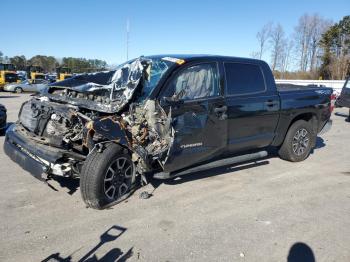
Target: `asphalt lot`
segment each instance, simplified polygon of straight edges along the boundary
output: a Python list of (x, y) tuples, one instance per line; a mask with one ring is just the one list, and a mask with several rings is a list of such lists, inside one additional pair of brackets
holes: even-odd
[[(350, 261), (350, 123), (345, 121), (346, 109), (335, 109), (334, 122), (332, 130), (318, 140), (316, 149), (306, 162), (291, 163), (273, 157), (253, 163), (212, 170), (156, 184), (152, 198), (145, 200), (139, 198), (139, 193), (145, 190), (150, 192), (154, 189), (151, 184), (139, 190), (126, 201), (107, 210), (99, 211), (85, 208), (81, 199), (77, 180), (63, 179), (46, 184), (36, 180), (9, 159), (3, 152), (2, 145), (5, 137), (0, 137), (0, 261), (116, 261), (284, 261), (297, 255), (299, 250), (305, 256), (312, 251), (316, 261)], [(29, 98), (28, 94), (23, 95), (0, 93), (0, 102), (8, 108), (8, 122), (15, 122), (21, 103)], [(296, 246), (289, 255), (291, 247), (300, 242), (305, 244)]]

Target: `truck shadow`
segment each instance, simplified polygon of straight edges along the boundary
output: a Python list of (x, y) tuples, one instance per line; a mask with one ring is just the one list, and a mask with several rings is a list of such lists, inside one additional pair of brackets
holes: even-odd
[[(270, 163), (269, 159), (275, 158), (279, 158), (278, 153), (278, 149), (272, 147), (267, 149), (268, 153), (268, 156), (264, 158), (256, 160), (253, 162), (244, 162), (233, 165), (229, 165), (210, 169), (204, 171), (196, 172), (182, 176), (176, 177), (166, 180), (159, 180), (150, 178), (150, 182), (154, 189), (154, 190), (162, 184), (175, 185), (196, 180), (208, 178), (222, 175), (233, 172), (249, 169), (269, 164)], [(320, 137), (317, 137), (316, 142), (315, 148), (311, 152), (312, 155), (316, 149), (317, 150), (326, 146), (324, 139)]]
[[(194, 172), (186, 175), (172, 178), (165, 180), (154, 179), (152, 176), (148, 176), (148, 180), (154, 189), (153, 192), (162, 184), (175, 185), (192, 181), (223, 175), (229, 173), (243, 170), (270, 164), (269, 163), (268, 158), (275, 157), (271, 154), (269, 157), (260, 159), (253, 162), (243, 162), (238, 164), (232, 165), (228, 165), (220, 167), (210, 169), (198, 172)], [(58, 184), (60, 188), (66, 188), (70, 191), (66, 192), (70, 195), (75, 194), (79, 187), (79, 179), (75, 179), (66, 177), (56, 176), (52, 176), (46, 180), (47, 185), (54, 191), (58, 192), (61, 191), (57, 188), (56, 183)], [(143, 187), (139, 183), (133, 193), (129, 197)], [(152, 196), (152, 193), (149, 195)], [(51, 182), (54, 181), (54, 183)]]
[(92, 248), (78, 260), (75, 258), (73, 261), (72, 257), (75, 253), (81, 249), (80, 248), (68, 256), (64, 257), (58, 252), (52, 254), (41, 261), (44, 262), (71, 262), (75, 261), (82, 262), (93, 262), (112, 261), (116, 261), (121, 262), (126, 261), (133, 256), (133, 246), (128, 251), (124, 253), (118, 248), (113, 248), (100, 258), (96, 257), (96, 252), (100, 247), (109, 242), (112, 242), (118, 239), (127, 229), (116, 225), (114, 225), (106, 231), (100, 236), (100, 241), (97, 245)]
[(313, 149), (311, 153), (314, 153), (314, 149), (315, 150), (322, 148), (326, 146), (324, 139), (320, 137), (317, 137), (316, 142), (315, 148)]
[(341, 117), (347, 117), (345, 118), (349, 117), (349, 114), (347, 114), (339, 112), (335, 112), (334, 115)]
[(337, 112), (333, 114), (337, 115), (335, 116), (344, 117), (345, 118), (345, 122), (350, 122), (350, 111), (349, 114), (342, 113), (338, 112)]
[(155, 189), (162, 184), (175, 185), (197, 180), (208, 178), (216, 176), (224, 175), (228, 173), (235, 172), (243, 170), (270, 164), (269, 163), (269, 161), (265, 158), (252, 162), (245, 162), (234, 165), (228, 165), (220, 167), (210, 169), (198, 172), (196, 172), (182, 176), (175, 177), (167, 180), (163, 180), (151, 179), (150, 182), (151, 184)]
[(18, 98), (20, 96), (14, 95), (9, 95), (7, 96), (0, 96), (0, 99), (15, 98)]
[[(153, 192), (162, 184), (175, 185), (191, 181), (213, 177), (222, 175), (233, 172), (249, 169), (269, 164), (269, 159), (278, 158), (278, 148), (268, 148), (268, 156), (254, 161), (244, 162), (232, 165), (228, 165), (210, 169), (198, 172), (194, 172), (186, 175), (172, 178), (166, 180), (162, 180), (154, 179), (150, 174), (147, 178), (149, 182), (152, 186), (154, 188)], [(66, 188), (70, 191), (66, 192), (70, 195), (73, 195), (77, 191), (79, 187), (79, 179), (68, 178), (64, 177), (57, 176), (53, 176), (46, 181), (49, 187), (55, 191), (59, 191), (54, 185), (50, 183), (51, 180), (55, 181), (62, 188)], [(326, 146), (324, 139), (320, 137), (317, 137), (316, 144), (315, 148), (311, 152), (312, 155), (316, 150), (320, 149)], [(138, 191), (142, 186), (138, 185), (135, 191)], [(149, 195), (152, 196), (152, 193)], [(132, 193), (130, 196), (134, 194)]]
[(70, 195), (73, 195), (77, 190), (79, 187), (79, 179), (75, 178), (71, 178), (58, 176), (53, 176), (45, 181), (47, 182), (47, 183), (49, 187), (55, 191), (59, 191), (55, 186), (50, 183), (51, 180), (53, 180), (58, 183), (61, 188), (66, 188), (70, 191), (66, 192)]

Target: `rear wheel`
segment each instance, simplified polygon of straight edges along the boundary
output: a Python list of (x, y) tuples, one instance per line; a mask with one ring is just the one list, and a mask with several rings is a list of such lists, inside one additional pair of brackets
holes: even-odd
[(105, 145), (105, 149), (100, 153), (95, 150), (88, 156), (82, 168), (80, 180), (80, 188), (83, 200), (90, 207), (97, 209), (102, 209), (110, 204), (122, 201), (128, 197), (135, 183), (135, 168), (130, 156), (127, 151), (127, 150), (115, 144), (111, 143)]
[(15, 93), (19, 93), (18, 94), (23, 92), (23, 89), (19, 87), (16, 87), (14, 90)]
[(290, 126), (284, 141), (278, 153), (281, 158), (293, 162), (297, 162), (305, 160), (309, 155), (315, 142), (316, 138), (316, 134), (313, 132), (311, 123), (303, 120), (298, 120)]

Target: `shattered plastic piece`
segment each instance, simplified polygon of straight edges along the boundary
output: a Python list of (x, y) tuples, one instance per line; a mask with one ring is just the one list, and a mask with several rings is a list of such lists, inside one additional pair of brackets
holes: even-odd
[(148, 191), (144, 191), (140, 193), (139, 198), (142, 199), (148, 199), (153, 195), (147, 192)]
[(171, 57), (163, 57), (162, 60), (169, 61), (175, 63), (179, 65), (181, 65), (185, 63), (185, 60)]

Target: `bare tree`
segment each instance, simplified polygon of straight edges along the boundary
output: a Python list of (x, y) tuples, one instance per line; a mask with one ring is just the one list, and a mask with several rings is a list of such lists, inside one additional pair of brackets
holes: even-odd
[(305, 14), (299, 18), (298, 24), (295, 28), (295, 33), (296, 49), (297, 53), (299, 56), (300, 70), (305, 72), (307, 68), (308, 62), (308, 51), (310, 43), (310, 16), (307, 14)]
[(294, 33), (296, 45), (295, 44), (297, 54), (299, 58), (299, 62), (300, 70), (304, 72), (308, 70), (315, 71), (317, 67), (318, 61), (317, 61), (319, 54), (319, 42), (321, 38), (323, 33), (328, 29), (331, 23), (317, 14), (311, 15), (305, 14), (299, 18), (298, 24), (295, 28)]
[(286, 43), (284, 30), (280, 24), (277, 24), (276, 26), (272, 28), (269, 39), (269, 41), (271, 45), (271, 64), (272, 70), (275, 70), (279, 65), (280, 67), (281, 63), (282, 53), (284, 48), (284, 44)]
[(309, 70), (313, 72), (317, 69), (319, 54), (320, 50), (320, 46), (319, 44), (323, 34), (326, 32), (331, 25), (331, 21), (325, 19), (321, 17), (317, 14), (314, 14), (314, 15), (310, 17), (310, 40), (308, 54), (310, 63)]
[(288, 68), (290, 64), (290, 58), (292, 51), (294, 43), (293, 40), (289, 39), (291, 40), (284, 39), (284, 46), (283, 50), (281, 54), (281, 65), (282, 79), (284, 75), (284, 73), (288, 71)]
[(269, 38), (271, 32), (272, 24), (273, 26), (272, 22), (268, 22), (270, 23), (265, 24), (262, 28), (257, 34), (256, 37), (259, 43), (259, 50), (257, 53), (257, 58), (261, 59), (264, 52), (265, 52), (266, 48), (266, 44)]
[(252, 58), (256, 59), (260, 59), (260, 55), (259, 52), (254, 51), (252, 52), (248, 55)]

